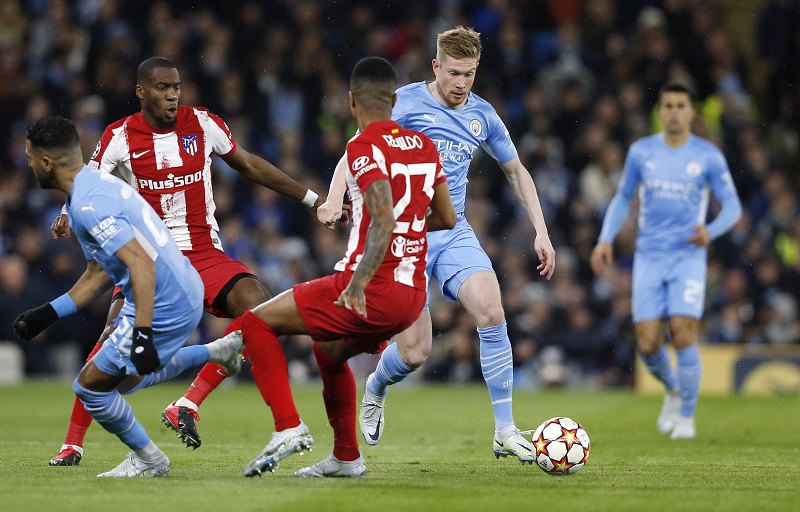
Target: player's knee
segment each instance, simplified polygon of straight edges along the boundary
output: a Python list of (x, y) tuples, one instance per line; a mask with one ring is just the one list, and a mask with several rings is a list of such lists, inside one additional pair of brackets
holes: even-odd
[(414, 343), (416, 344), (406, 346), (398, 345), (399, 354), (404, 363), (411, 369), (414, 370), (421, 366), (427, 359), (431, 351), (431, 344), (419, 343)]
[(660, 350), (661, 346), (661, 342), (659, 340), (647, 339), (638, 339), (637, 344), (640, 352), (645, 356), (649, 356), (653, 355)]
[(246, 277), (239, 280), (224, 298), (223, 301), (229, 313), (235, 317), (240, 316), (252, 309), (269, 300), (271, 296), (261, 281), (250, 277)]
[(412, 371), (420, 367), (426, 360), (430, 352), (428, 351), (427, 353), (419, 352), (412, 352), (406, 360), (404, 357), (404, 361), (407, 365)]
[(679, 318), (673, 318), (670, 322), (670, 332), (673, 344), (675, 348), (682, 349), (696, 343), (698, 335), (698, 321), (694, 319), (678, 317)]
[(473, 314), (477, 327), (482, 328), (500, 325), (505, 322), (505, 318), (504, 311), (500, 302), (493, 301), (486, 304), (485, 307), (478, 309), (478, 311)]
[(681, 335), (673, 336), (672, 341), (673, 344), (676, 349), (683, 349), (688, 347), (696, 342), (696, 336), (689, 333), (682, 333)]

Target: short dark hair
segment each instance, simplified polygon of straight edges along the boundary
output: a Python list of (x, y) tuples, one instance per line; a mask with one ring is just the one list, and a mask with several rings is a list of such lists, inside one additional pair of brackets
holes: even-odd
[(141, 62), (137, 70), (137, 84), (139, 84), (146, 78), (150, 77), (155, 69), (160, 68), (176, 69), (174, 63), (165, 57), (155, 56), (156, 57), (151, 57)]
[(352, 72), (350, 82), (350, 89), (364, 108), (372, 110), (386, 109), (391, 110), (392, 106), (392, 100), (396, 87), (396, 77), (393, 67), (386, 59), (379, 57), (366, 57), (357, 62)]
[(692, 90), (687, 86), (683, 84), (674, 82), (665, 85), (660, 89), (659, 94), (659, 103), (664, 93), (684, 93), (688, 95), (691, 103), (695, 103), (695, 96)]
[(33, 123), (27, 130), (26, 137), (30, 141), (32, 146), (48, 150), (63, 150), (80, 148), (80, 140), (76, 127), (72, 122), (65, 118), (57, 116), (45, 116)]

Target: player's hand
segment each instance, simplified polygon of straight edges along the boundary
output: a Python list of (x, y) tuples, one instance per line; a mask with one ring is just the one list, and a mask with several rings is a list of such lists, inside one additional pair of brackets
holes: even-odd
[(594, 248), (591, 254), (590, 261), (590, 265), (593, 271), (597, 275), (602, 274), (605, 268), (613, 263), (613, 249), (610, 242), (599, 242)]
[(695, 234), (689, 237), (686, 241), (698, 247), (706, 247), (710, 244), (711, 238), (707, 228), (702, 225), (694, 225)]
[(131, 361), (136, 368), (139, 375), (146, 375), (154, 372), (160, 367), (160, 360), (153, 342), (153, 335), (151, 327), (134, 327), (132, 335), (132, 341), (130, 357)]
[(49, 302), (36, 308), (24, 312), (15, 319), (12, 325), (14, 331), (20, 340), (29, 341), (58, 320), (58, 316), (55, 310)]
[(550, 280), (555, 270), (555, 251), (548, 235), (546, 234), (537, 234), (534, 243), (534, 249), (541, 263), (537, 267), (541, 276), (545, 276), (547, 280)]
[(51, 226), (51, 234), (54, 240), (60, 237), (70, 237), (71, 231), (68, 220), (68, 216), (65, 214), (59, 214), (53, 222)]
[(367, 319), (366, 299), (363, 288), (355, 285), (351, 282), (341, 293), (338, 299), (334, 303), (334, 305), (348, 309)]
[(318, 221), (325, 225), (329, 229), (333, 230), (337, 223), (344, 227), (348, 226), (349, 218), (350, 205), (346, 205), (339, 202), (338, 204), (334, 201), (325, 200), (316, 210)]

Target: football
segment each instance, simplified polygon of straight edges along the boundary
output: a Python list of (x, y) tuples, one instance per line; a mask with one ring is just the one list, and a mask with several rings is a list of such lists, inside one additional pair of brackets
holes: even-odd
[(587, 432), (578, 422), (566, 417), (554, 417), (541, 424), (534, 432), (532, 438), (537, 464), (546, 473), (552, 475), (571, 475), (576, 473), (584, 467), (590, 452), (590, 441)]

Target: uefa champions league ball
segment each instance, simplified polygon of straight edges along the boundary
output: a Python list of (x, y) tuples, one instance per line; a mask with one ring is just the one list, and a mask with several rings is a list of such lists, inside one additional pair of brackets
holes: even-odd
[(590, 442), (588, 434), (578, 422), (566, 417), (554, 417), (541, 424), (533, 433), (532, 440), (537, 464), (545, 473), (558, 476), (575, 474), (583, 468), (588, 458), (590, 451)]

